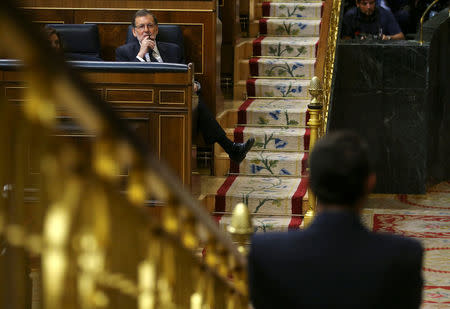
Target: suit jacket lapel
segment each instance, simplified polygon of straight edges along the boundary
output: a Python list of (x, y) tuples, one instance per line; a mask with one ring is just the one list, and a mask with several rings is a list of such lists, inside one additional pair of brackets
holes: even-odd
[(167, 62), (167, 57), (166, 59), (167, 51), (166, 46), (157, 41), (157, 46), (159, 53), (160, 57), (162, 58), (163, 62)]
[(137, 43), (132, 45), (132, 50), (131, 59), (133, 59), (134, 60), (139, 52), (140, 48), (140, 45), (138, 41)]

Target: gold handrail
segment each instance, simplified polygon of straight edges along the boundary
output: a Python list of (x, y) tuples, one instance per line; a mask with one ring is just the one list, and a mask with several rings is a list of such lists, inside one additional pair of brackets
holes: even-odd
[[(0, 3), (1, 50), (22, 60), (24, 64), (21, 72), (11, 72), (25, 77), (25, 100), (19, 104), (7, 102), (4, 92), (0, 98), (0, 141), (4, 147), (0, 153), (0, 184), (3, 190), (0, 200), (0, 236), (6, 240), (7, 245), (1, 244), (0, 269), (0, 302), (10, 308), (24, 308), (26, 301), (26, 261), (30, 258), (38, 260), (42, 271), (42, 309), (109, 307), (107, 308), (248, 308), (246, 260), (233, 244), (230, 237), (219, 229), (217, 225), (164, 166), (143, 147), (136, 135), (122, 123), (106, 103), (97, 100), (57, 54), (44, 46), (38, 32), (22, 13), (14, 8), (11, 0), (5, 0)], [(61, 109), (75, 119), (81, 127), (95, 137), (82, 147), (72, 140), (57, 137), (58, 113)], [(150, 198), (164, 202), (161, 217), (150, 217), (142, 204)], [(117, 174), (128, 170), (128, 178), (125, 192)], [(25, 217), (26, 211), (32, 211), (31, 224)], [(36, 195), (33, 199), (24, 199), (28, 191)], [(199, 252), (203, 247), (206, 253), (204, 259)], [(186, 74), (193, 76), (193, 71), (190, 67)], [(19, 284), (7, 285), (9, 281)], [(8, 299), (1, 299), (7, 293)]]
[(421, 15), (420, 24), (420, 35), (419, 42), (422, 46), (423, 42), (423, 25), (424, 19), (426, 15), (430, 10), (439, 0), (434, 0), (427, 8), (424, 12), (422, 16)]
[[(341, 0), (326, 0), (323, 18), (330, 18), (321, 23), (328, 24), (328, 28), (325, 27), (321, 29), (320, 40), (327, 39), (320, 43), (318, 57), (320, 57), (317, 62), (319, 67), (316, 67), (316, 73), (320, 77), (314, 76), (311, 81), (309, 90), (311, 94), (311, 101), (308, 106), (308, 110), (310, 114), (310, 118), (307, 125), (311, 128), (310, 137), (309, 152), (311, 152), (316, 141), (326, 133), (328, 111), (331, 98), (331, 90), (333, 78), (337, 39), (338, 39), (338, 30), (341, 4)], [(304, 219), (303, 228), (309, 227), (315, 215), (316, 199), (310, 188), (308, 191), (308, 198), (309, 208), (305, 215)], [(319, 82), (322, 78), (323, 82)]]
[[(323, 122), (322, 117), (322, 113), (323, 105), (321, 101), (323, 91), (320, 80), (316, 75), (311, 79), (309, 91), (311, 95), (311, 100), (308, 106), (308, 110), (310, 117), (308, 124), (310, 127), (310, 136), (309, 153), (311, 153), (317, 140), (319, 139), (320, 128)], [(305, 215), (303, 227), (305, 228), (310, 225), (315, 215), (316, 207), (316, 199), (314, 194), (310, 188), (308, 190), (308, 198), (309, 208)]]
[(325, 59), (324, 63), (322, 83), (323, 87), (323, 99), (322, 97), (323, 106), (321, 132), (322, 135), (326, 133), (327, 122), (328, 116), (328, 111), (331, 98), (331, 94), (335, 60), (336, 48), (338, 36), (338, 31), (340, 15), (341, 5), (341, 0), (334, 0), (332, 3), (332, 7), (330, 16), (328, 37), (327, 40), (327, 47)]

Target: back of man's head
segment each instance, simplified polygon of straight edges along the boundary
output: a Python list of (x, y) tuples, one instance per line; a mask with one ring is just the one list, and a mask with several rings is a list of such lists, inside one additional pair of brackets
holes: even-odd
[(310, 170), (310, 185), (320, 204), (347, 207), (354, 207), (357, 203), (367, 192), (367, 182), (370, 172), (370, 166), (368, 156), (368, 148), (366, 143), (356, 134), (349, 131), (342, 131), (329, 134), (317, 142), (310, 156), (309, 162)]

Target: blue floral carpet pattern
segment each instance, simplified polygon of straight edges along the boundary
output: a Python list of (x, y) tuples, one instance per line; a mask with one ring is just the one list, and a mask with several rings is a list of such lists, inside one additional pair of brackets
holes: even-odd
[(243, 201), (254, 215), (255, 232), (280, 231), (291, 229), (298, 229), (302, 221), (301, 215), (306, 211), (307, 188), (306, 167), (309, 143), (309, 129), (306, 125), (309, 117), (307, 108), (310, 98), (308, 90), (310, 80), (314, 75), (314, 70), (322, 10), (322, 1), (292, 1), (278, 2), (261, 2), (257, 7), (260, 11), (259, 29), (260, 35), (253, 40), (253, 55), (249, 61), (250, 77), (247, 81), (247, 99), (238, 110), (238, 124), (234, 131), (234, 142), (242, 142), (251, 137), (255, 137), (256, 142), (244, 161), (239, 164), (231, 162), (230, 174), (216, 194), (215, 216), (221, 225), (226, 226), (229, 222), (229, 215), (235, 205)]

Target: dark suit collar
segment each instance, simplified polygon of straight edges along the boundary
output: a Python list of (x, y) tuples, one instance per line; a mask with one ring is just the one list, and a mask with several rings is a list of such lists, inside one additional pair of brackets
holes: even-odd
[(157, 47), (160, 55), (163, 60), (163, 62), (168, 62), (166, 61), (167, 49), (167, 45), (165, 44), (161, 44), (161, 42), (157, 41), (156, 40)]
[(132, 45), (133, 49), (133, 53), (135, 53), (137, 55), (140, 49), (140, 44), (136, 39), (136, 42), (133, 42)]
[(340, 211), (324, 211), (317, 214), (312, 223), (308, 229), (315, 230), (335, 232), (335, 231), (354, 230), (354, 229), (361, 230), (367, 230), (363, 225), (359, 214), (353, 211), (347, 211), (344, 210)]

